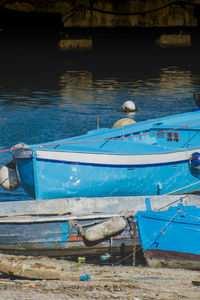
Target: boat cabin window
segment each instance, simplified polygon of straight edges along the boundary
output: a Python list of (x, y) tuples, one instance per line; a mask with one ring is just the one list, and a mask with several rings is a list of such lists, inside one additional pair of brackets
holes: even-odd
[(167, 132), (167, 141), (170, 141), (168, 142), (173, 141), (178, 142), (179, 140), (179, 133), (177, 132)]

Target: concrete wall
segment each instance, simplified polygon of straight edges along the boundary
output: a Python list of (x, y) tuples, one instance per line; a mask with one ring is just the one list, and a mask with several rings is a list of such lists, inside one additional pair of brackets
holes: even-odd
[(63, 14), (62, 19), (65, 27), (110, 27), (108, 28), (124, 26), (125, 27), (174, 27), (178, 26), (195, 27), (197, 26), (197, 19), (195, 15), (198, 10), (194, 4), (198, 2), (191, 0), (187, 2), (188, 4), (181, 5), (181, 1), (159, 0), (110, 0), (104, 1), (100, 0), (94, 1), (88, 0), (82, 1), (76, 0), (74, 1), (69, 1), (65, 2), (65, 6), (66, 12)]
[(174, 27), (179, 26), (194, 27), (198, 26), (198, 18), (200, 21), (200, 4), (199, 0), (190, 0), (186, 1), (182, 0), (174, 1), (176, 0), (67, 0), (63, 1), (59, 0), (34, 0), (30, 1), (26, 0), (22, 1), (4, 1), (0, 0), (0, 6), (5, 8), (23, 11), (53, 13), (61, 13), (63, 23), (65, 27), (108, 27), (110, 28), (117, 27)]

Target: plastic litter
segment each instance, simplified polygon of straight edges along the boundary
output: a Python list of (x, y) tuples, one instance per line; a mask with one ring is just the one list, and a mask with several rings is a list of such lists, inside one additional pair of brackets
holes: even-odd
[(78, 263), (85, 263), (85, 257), (78, 257)]
[(86, 274), (82, 276), (80, 276), (80, 280), (83, 281), (87, 281), (92, 278), (91, 277), (91, 276), (87, 274)]
[(106, 255), (101, 255), (100, 258), (101, 261), (107, 260), (112, 256), (109, 254), (104, 254)]

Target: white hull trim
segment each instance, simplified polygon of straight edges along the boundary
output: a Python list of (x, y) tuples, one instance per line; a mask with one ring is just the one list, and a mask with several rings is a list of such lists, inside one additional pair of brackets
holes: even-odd
[(93, 164), (107, 165), (111, 165), (115, 166), (120, 165), (124, 166), (129, 165), (144, 165), (178, 163), (184, 162), (188, 160), (191, 154), (195, 152), (200, 152), (200, 149), (194, 149), (196, 150), (182, 151), (177, 152), (162, 154), (150, 154), (142, 155), (110, 154), (106, 154), (84, 153), (66, 152), (52, 151), (38, 151), (36, 156), (38, 159), (45, 160), (60, 161), (72, 163)]

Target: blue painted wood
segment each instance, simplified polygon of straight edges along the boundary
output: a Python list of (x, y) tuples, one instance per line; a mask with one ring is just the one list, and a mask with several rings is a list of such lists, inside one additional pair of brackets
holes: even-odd
[(150, 266), (160, 265), (173, 266), (173, 265), (184, 267), (187, 263), (187, 267), (199, 268), (200, 264), (200, 246), (199, 242), (200, 238), (200, 209), (195, 206), (185, 206), (181, 203), (177, 206), (171, 207), (166, 211), (141, 211), (137, 212), (136, 217), (139, 235), (144, 253)]
[[(132, 231), (133, 221), (133, 217), (138, 209), (144, 209), (144, 197), (138, 197), (134, 198), (118, 198), (70, 199), (40, 200), (18, 201), (13, 203), (9, 202), (0, 203), (0, 251), (7, 253), (30, 255), (46, 255), (50, 256), (73, 255), (85, 255), (110, 252), (120, 254), (120, 248), (124, 245), (132, 251), (133, 241)], [(83, 231), (114, 216), (119, 216), (123, 210), (127, 210), (125, 214), (127, 222), (126, 226), (123, 231), (114, 235), (110, 238), (93, 242), (86, 242), (77, 227), (82, 226)], [(158, 215), (162, 223), (159, 228), (169, 222), (169, 218), (178, 212), (179, 218), (183, 224), (185, 217), (185, 211), (179, 207), (171, 208), (166, 212), (159, 212), (151, 211), (151, 206), (154, 210), (166, 205), (173, 204), (180, 200), (180, 196), (154, 196), (150, 198), (152, 204), (147, 203), (148, 211), (143, 213), (151, 216)], [(199, 196), (183, 195), (185, 201), (199, 205)], [(149, 218), (145, 218), (148, 235), (152, 233), (151, 221), (154, 225), (154, 218), (149, 222)], [(197, 207), (191, 206), (193, 210), (191, 213), (197, 216), (196, 211)], [(194, 224), (199, 224), (198, 218), (194, 218), (197, 222)], [(149, 235), (146, 239), (152, 239)], [(155, 223), (155, 230), (158, 230)], [(142, 215), (142, 212), (136, 215)], [(69, 214), (64, 213), (69, 212)]]
[(0, 224), (0, 244), (19, 244), (28, 243), (33, 245), (36, 244), (42, 244), (46, 245), (51, 243), (57, 245), (61, 245), (66, 242), (67, 242), (69, 234), (69, 227), (67, 222), (49, 222), (47, 223), (43, 222), (41, 223), (31, 223), (25, 224), (21, 223), (15, 224), (16, 223), (6, 224)]

